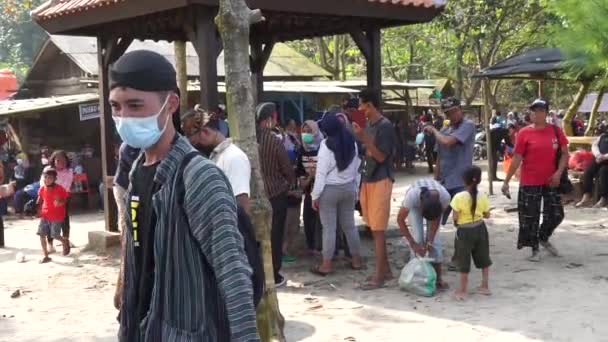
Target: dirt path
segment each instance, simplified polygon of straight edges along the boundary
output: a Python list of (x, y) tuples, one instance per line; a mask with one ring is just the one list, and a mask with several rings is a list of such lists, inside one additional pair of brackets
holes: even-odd
[[(285, 267), (289, 287), (280, 290), (279, 298), (282, 311), (287, 320), (286, 333), (289, 341), (509, 341), (545, 341), (550, 342), (573, 341), (608, 341), (608, 326), (606, 318), (606, 301), (608, 297), (608, 218), (606, 210), (567, 208), (566, 220), (556, 232), (554, 242), (563, 254), (562, 258), (553, 258), (544, 253), (542, 263), (525, 262), (528, 251), (515, 250), (517, 216), (501, 209), (510, 202), (503, 197), (491, 197), (492, 206), (496, 207), (489, 223), (493, 264), (491, 271), (492, 297), (471, 296), (468, 301), (461, 303), (452, 300), (450, 291), (431, 298), (421, 298), (399, 291), (395, 280), (385, 289), (364, 293), (356, 288), (373, 267), (371, 243), (368, 237), (363, 240), (368, 271), (356, 272), (338, 268), (336, 273), (326, 278), (317, 277), (306, 272), (313, 260), (303, 258)], [(115, 258), (97, 256), (77, 251), (70, 257), (53, 256), (55, 262), (45, 265), (38, 265), (39, 251), (35, 221), (8, 221), (6, 231), (7, 249), (0, 249), (0, 264), (3, 272), (0, 278), (0, 341), (114, 341), (117, 328), (112, 297), (118, 266)], [(103, 227), (101, 214), (74, 217), (73, 239), (77, 246), (85, 245), (87, 231)], [(393, 270), (397, 275), (405, 263), (405, 249), (397, 234), (393, 214), (390, 252)], [(394, 188), (393, 213), (397, 211), (410, 176), (402, 176)], [(450, 225), (441, 230), (447, 258), (452, 255), (454, 230)], [(15, 262), (15, 254), (23, 250), (28, 260), (23, 264)], [(456, 273), (449, 272), (446, 279), (453, 287), (456, 283)], [(471, 278), (472, 286), (481, 277), (477, 271), (473, 271)], [(11, 294), (19, 288), (21, 297), (11, 299)]]

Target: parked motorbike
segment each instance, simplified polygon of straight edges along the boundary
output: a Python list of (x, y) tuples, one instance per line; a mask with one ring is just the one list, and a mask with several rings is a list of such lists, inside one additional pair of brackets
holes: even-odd
[(481, 131), (476, 134), (475, 139), (473, 151), (473, 157), (475, 161), (483, 160), (487, 159), (487, 150), (486, 135), (485, 131)]

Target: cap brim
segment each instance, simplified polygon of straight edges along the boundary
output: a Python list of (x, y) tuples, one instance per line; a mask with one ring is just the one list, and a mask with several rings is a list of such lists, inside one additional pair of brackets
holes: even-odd
[(452, 106), (444, 109), (442, 109), (442, 112), (446, 113), (450, 111), (461, 107), (459, 106)]
[(546, 105), (536, 104), (535, 105), (531, 105), (529, 108), (530, 110), (534, 110), (536, 108), (541, 108), (547, 110), (548, 110), (548, 107)]

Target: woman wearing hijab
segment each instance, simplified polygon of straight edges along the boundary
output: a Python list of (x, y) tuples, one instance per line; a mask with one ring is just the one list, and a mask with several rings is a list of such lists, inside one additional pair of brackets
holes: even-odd
[(323, 139), (323, 135), (320, 131), (318, 124), (312, 120), (308, 120), (303, 123), (301, 136), (302, 140), (302, 146), (299, 155), (299, 160), (298, 164), (302, 166), (298, 171), (297, 176), (301, 177), (301, 182), (305, 195), (304, 200), (303, 217), (307, 248), (310, 255), (314, 255), (320, 248), (320, 233), (321, 230), (318, 212), (313, 209), (311, 193), (313, 188), (314, 181), (317, 164), (317, 157), (320, 146)]
[(313, 208), (319, 211), (321, 221), (323, 228), (322, 264), (311, 269), (313, 273), (324, 276), (332, 272), (332, 260), (335, 251), (337, 223), (338, 220), (345, 235), (352, 257), (350, 267), (357, 270), (361, 269), (360, 248), (360, 239), (354, 223), (354, 208), (356, 197), (358, 169), (360, 161), (357, 155), (357, 149), (354, 137), (344, 126), (336, 114), (330, 113), (325, 116), (322, 122), (323, 128), (328, 137), (322, 141), (320, 146), (314, 187), (312, 192)]

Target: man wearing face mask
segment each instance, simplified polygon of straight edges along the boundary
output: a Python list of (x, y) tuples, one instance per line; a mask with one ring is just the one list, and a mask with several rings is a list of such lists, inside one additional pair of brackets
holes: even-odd
[(248, 212), (250, 208), (250, 185), (251, 169), (250, 162), (246, 154), (228, 138), (223, 135), (220, 124), (221, 120), (213, 114), (196, 107), (195, 110), (190, 111), (183, 116), (181, 120), (182, 124), (182, 130), (193, 146), (206, 155), (225, 173), (231, 185), (238, 204)]
[(179, 97), (174, 67), (163, 57), (151, 51), (137, 50), (124, 55), (110, 68), (110, 103), (117, 130), (125, 144), (144, 151), (134, 163), (130, 177), (127, 198), (127, 228), (124, 232), (121, 271), (123, 287), (119, 291), (120, 323), (119, 340), (131, 342), (149, 341), (258, 341), (251, 277), (252, 273), (243, 248), (243, 240), (237, 228), (237, 206), (228, 181), (220, 169), (193, 149), (187, 139), (176, 132), (171, 115), (179, 110)]
[(279, 287), (285, 285), (286, 280), (280, 273), (282, 262), (282, 256), (284, 233), (284, 229), (287, 213), (287, 198), (290, 187), (295, 181), (295, 173), (286, 151), (280, 139), (273, 133), (272, 129), (276, 126), (277, 118), (276, 104), (268, 102), (259, 104), (256, 109), (257, 130), (256, 134), (259, 146), (260, 161), (262, 174), (264, 180), (265, 188), (268, 198), (271, 203), (273, 211), (271, 235), (271, 245), (273, 260), (275, 282), (275, 286)]

